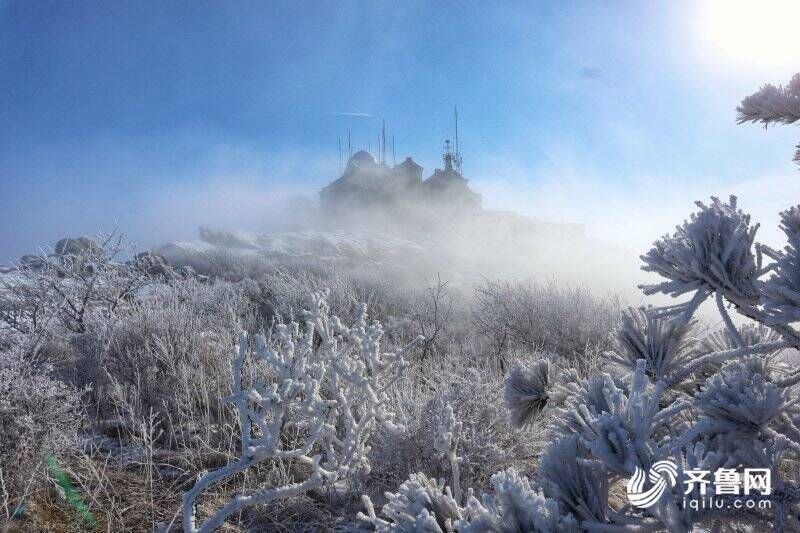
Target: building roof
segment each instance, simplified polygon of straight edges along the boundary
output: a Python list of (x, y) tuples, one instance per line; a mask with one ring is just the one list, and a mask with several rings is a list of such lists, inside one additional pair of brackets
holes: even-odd
[(397, 165), (395, 166), (403, 168), (405, 167), (422, 170), (424, 168), (418, 164), (410, 157), (406, 157), (404, 161)]
[(458, 173), (458, 172), (451, 168), (443, 169), (436, 169), (433, 175), (426, 179), (424, 183), (429, 186), (440, 188), (446, 188), (454, 185), (462, 187), (466, 187), (467, 181), (469, 181)]

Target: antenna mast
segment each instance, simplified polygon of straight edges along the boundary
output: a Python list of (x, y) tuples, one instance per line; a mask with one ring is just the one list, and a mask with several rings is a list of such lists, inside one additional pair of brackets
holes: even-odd
[(381, 144), (381, 162), (382, 164), (386, 162), (386, 127), (385, 120), (382, 121)]
[(395, 138), (393, 134), (392, 136), (392, 150), (393, 162), (393, 166), (396, 165), (395, 150)]
[(454, 165), (455, 169), (460, 173), (462, 173), (462, 156), (460, 150), (459, 138), (458, 129), (458, 117), (457, 106), (454, 106), (455, 135), (455, 142)]
[(351, 133), (348, 129), (348, 159), (352, 157), (351, 137)]
[(339, 171), (341, 174), (342, 170), (342, 148), (341, 137), (337, 137), (338, 145), (339, 165)]

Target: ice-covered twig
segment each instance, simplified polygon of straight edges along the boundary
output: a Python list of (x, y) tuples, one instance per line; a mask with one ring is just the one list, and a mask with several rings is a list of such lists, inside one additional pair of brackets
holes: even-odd
[(452, 488), (455, 499), (459, 504), (463, 504), (460, 476), (460, 463), (463, 459), (457, 455), (457, 448), (461, 434), (462, 426), (461, 422), (457, 420), (453, 409), (451, 405), (447, 404), (443, 414), (436, 416), (434, 422), (437, 432), (434, 438), (434, 448), (440, 453), (447, 458), (450, 466), (452, 478)]

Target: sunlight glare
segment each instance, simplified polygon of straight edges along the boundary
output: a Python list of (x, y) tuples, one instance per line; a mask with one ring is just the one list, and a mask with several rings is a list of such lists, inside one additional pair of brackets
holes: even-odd
[(787, 68), (795, 67), (800, 69), (800, 40), (798, 36), (800, 17), (800, 0), (766, 0), (762, 1), (734, 0), (708, 0), (704, 5), (704, 11), (701, 17), (700, 31), (711, 46), (722, 52), (738, 65), (748, 64), (766, 67)]

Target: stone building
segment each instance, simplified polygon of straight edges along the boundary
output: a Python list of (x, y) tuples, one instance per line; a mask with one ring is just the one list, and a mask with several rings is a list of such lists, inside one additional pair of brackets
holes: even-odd
[(355, 210), (361, 212), (419, 209), (437, 212), (448, 212), (469, 213), (481, 210), (481, 196), (468, 188), (468, 181), (453, 167), (458, 156), (449, 151), (449, 141), (444, 156), (444, 169), (435, 169), (434, 173), (426, 179), (422, 180), (423, 168), (409, 157), (402, 162), (391, 167), (384, 163), (378, 163), (371, 154), (365, 151), (356, 152), (348, 161), (342, 176), (320, 191), (320, 206), (324, 214), (339, 216)]

